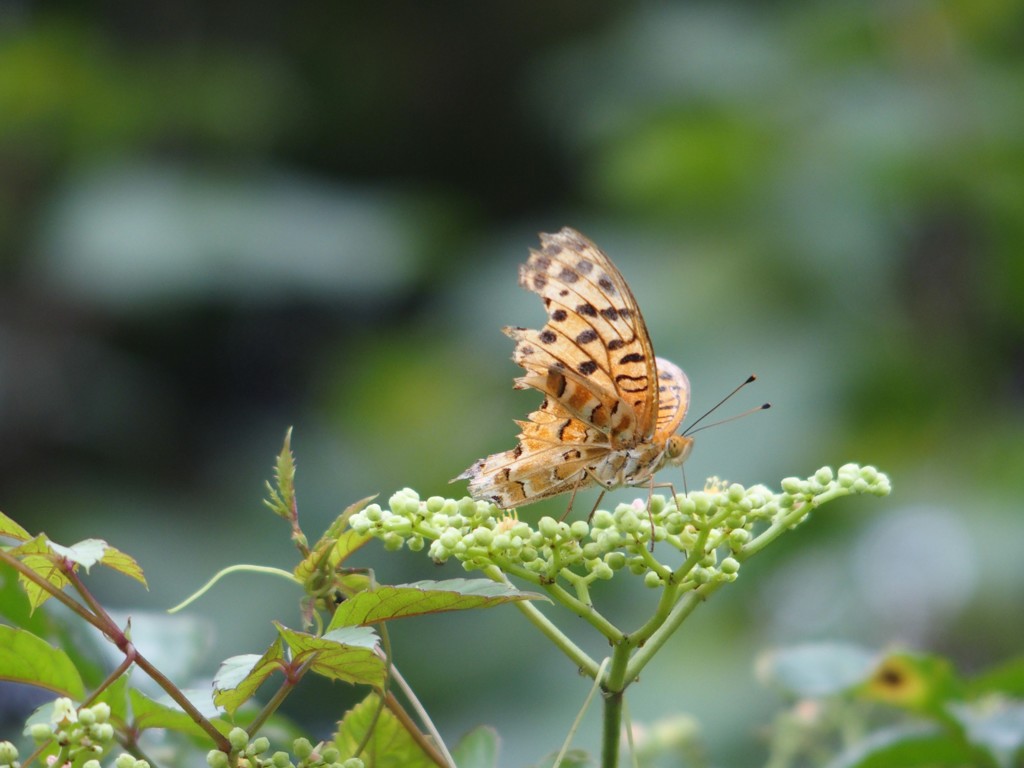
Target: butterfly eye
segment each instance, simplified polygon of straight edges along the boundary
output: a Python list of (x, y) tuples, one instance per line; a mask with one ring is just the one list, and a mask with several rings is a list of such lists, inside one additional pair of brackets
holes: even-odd
[(678, 435), (674, 435), (669, 438), (666, 452), (670, 461), (675, 464), (682, 464), (688, 457), (695, 441), (691, 438)]

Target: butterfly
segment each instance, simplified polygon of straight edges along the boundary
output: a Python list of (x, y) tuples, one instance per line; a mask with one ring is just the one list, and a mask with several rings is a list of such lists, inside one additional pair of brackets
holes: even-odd
[(506, 510), (569, 492), (596, 485), (604, 489), (648, 484), (653, 491), (655, 473), (667, 464), (681, 465), (691, 453), (693, 438), (675, 433), (688, 409), (690, 394), (689, 382), (683, 371), (670, 361), (655, 357), (645, 323), (627, 283), (608, 257), (589, 239), (568, 226), (556, 234), (540, 234), (541, 245), (519, 269), (519, 284), (542, 297), (549, 318), (541, 330), (507, 327), (502, 330), (516, 342), (512, 359), (527, 372), (514, 380), (515, 389), (535, 388), (545, 396), (541, 406), (524, 421), (516, 421), (521, 430), (517, 447), (479, 459), (452, 481), (468, 478), (471, 495)]

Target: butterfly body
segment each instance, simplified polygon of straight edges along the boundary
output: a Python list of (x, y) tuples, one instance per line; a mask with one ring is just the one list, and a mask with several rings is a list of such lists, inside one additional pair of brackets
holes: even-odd
[(455, 479), (468, 479), (471, 495), (507, 509), (594, 485), (608, 489), (624, 485), (648, 484), (665, 463), (681, 464), (691, 451), (693, 439), (675, 434), (689, 405), (689, 383), (682, 369), (669, 361), (655, 357), (643, 319), (628, 285), (605, 254), (576, 230), (566, 228), (555, 234), (541, 234), (542, 249), (533, 251), (520, 270), (519, 284), (541, 296), (548, 313), (548, 323), (540, 330), (511, 327), (504, 330), (516, 343), (512, 359), (527, 372), (515, 380), (515, 388), (533, 388), (545, 395), (541, 406), (520, 424), (519, 443), (514, 449), (482, 458)]

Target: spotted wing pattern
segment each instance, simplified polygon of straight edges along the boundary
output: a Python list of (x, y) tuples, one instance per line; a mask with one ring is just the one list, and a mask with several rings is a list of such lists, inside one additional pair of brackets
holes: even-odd
[(565, 228), (556, 234), (541, 234), (541, 250), (532, 250), (528, 261), (520, 268), (519, 285), (541, 296), (549, 317), (542, 330), (511, 327), (503, 330), (517, 342), (512, 357), (527, 373), (515, 380), (516, 388), (535, 388), (546, 396), (540, 408), (520, 422), (519, 444), (514, 449), (480, 459), (456, 479), (469, 479), (471, 494), (508, 509), (598, 483), (606, 487), (648, 479), (665, 460), (666, 443), (678, 427), (688, 406), (689, 390), (685, 374), (671, 362), (655, 358), (645, 324), (628, 285), (606, 255), (592, 242), (571, 228)]

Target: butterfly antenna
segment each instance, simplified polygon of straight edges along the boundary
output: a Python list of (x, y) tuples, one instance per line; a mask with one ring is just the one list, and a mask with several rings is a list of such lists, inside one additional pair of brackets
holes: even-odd
[(684, 436), (691, 434), (696, 431), (701, 431), (706, 428), (730, 421), (758, 410), (763, 410), (771, 406), (769, 403), (734, 417), (702, 427), (701, 430), (694, 430), (694, 427), (710, 415), (747, 385), (757, 380), (756, 374), (751, 374), (748, 378), (708, 410), (688, 427), (683, 433)]
[(771, 408), (771, 403), (765, 403), (761, 405), (750, 409), (741, 413), (725, 419), (707, 424), (697, 429), (689, 429), (685, 434), (688, 436), (715, 426), (731, 422), (747, 416), (759, 411), (765, 410)]

